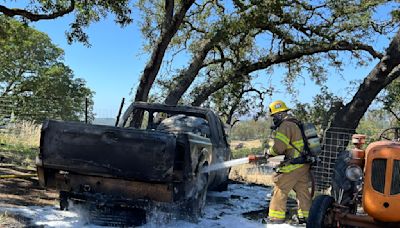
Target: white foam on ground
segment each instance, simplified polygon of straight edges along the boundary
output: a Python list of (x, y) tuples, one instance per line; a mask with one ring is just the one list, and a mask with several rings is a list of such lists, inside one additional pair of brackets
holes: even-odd
[[(155, 216), (152, 220), (142, 227), (144, 228), (163, 227), (167, 228), (174, 227), (186, 227), (191, 228), (210, 227), (228, 227), (259, 228), (263, 227), (278, 228), (296, 227), (288, 224), (263, 224), (259, 221), (246, 219), (242, 214), (246, 212), (259, 210), (266, 207), (266, 197), (270, 192), (270, 188), (238, 184), (230, 184), (228, 191), (220, 192), (209, 192), (207, 202), (205, 208), (205, 213), (198, 223), (192, 223), (187, 221), (179, 220), (166, 221), (162, 215)], [(86, 223), (88, 222), (82, 211), (75, 207), (71, 207), (71, 211), (61, 211), (56, 207), (46, 206), (48, 207), (40, 207), (37, 206), (33, 207), (0, 208), (0, 212), (8, 211), (10, 213), (18, 213), (23, 215), (32, 219), (32, 224), (39, 225), (46, 227), (80, 227), (97, 228), (102, 227)]]

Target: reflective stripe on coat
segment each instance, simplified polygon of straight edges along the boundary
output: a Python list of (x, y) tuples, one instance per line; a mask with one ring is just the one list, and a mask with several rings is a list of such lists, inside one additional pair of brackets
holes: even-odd
[[(274, 156), (281, 155), (285, 155), (285, 160), (290, 159), (296, 158), (300, 156), (300, 151), (303, 151), (304, 143), (301, 132), (300, 128), (298, 127), (296, 123), (290, 121), (284, 120), (276, 130), (274, 138), (274, 145), (270, 150), (270, 154)], [(279, 172), (287, 173), (297, 169), (303, 166), (305, 164), (289, 164), (279, 168)], [(294, 145), (297, 149), (293, 148)]]

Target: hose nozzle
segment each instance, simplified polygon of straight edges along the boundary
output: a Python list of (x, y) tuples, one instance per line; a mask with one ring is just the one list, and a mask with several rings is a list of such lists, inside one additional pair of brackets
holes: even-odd
[(249, 163), (262, 163), (267, 162), (268, 157), (264, 155), (258, 155), (250, 154), (252, 155), (248, 155)]

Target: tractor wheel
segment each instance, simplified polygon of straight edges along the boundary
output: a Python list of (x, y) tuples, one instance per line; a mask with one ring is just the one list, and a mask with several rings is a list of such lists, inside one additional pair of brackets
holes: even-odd
[(334, 225), (334, 219), (332, 211), (333, 208), (334, 198), (330, 196), (326, 195), (321, 195), (317, 197), (316, 197), (313, 202), (311, 207), (310, 212), (307, 223), (307, 228), (316, 228), (333, 227)]

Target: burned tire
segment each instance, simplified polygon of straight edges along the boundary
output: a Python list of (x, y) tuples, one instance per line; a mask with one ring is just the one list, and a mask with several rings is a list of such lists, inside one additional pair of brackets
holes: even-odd
[(224, 192), (222, 191), (227, 191), (228, 189), (229, 181), (227, 181), (229, 180), (225, 181), (220, 184), (214, 188), (212, 188), (213, 191)]
[(60, 210), (65, 211), (63, 210), (67, 210), (69, 209), (69, 205), (67, 193), (61, 191), (59, 194), (59, 198)]
[[(186, 210), (188, 213), (189, 220), (195, 221), (196, 223), (198, 218), (202, 216), (204, 207), (205, 207), (206, 198), (208, 186), (208, 177), (209, 179), (208, 173), (198, 173), (196, 179), (195, 183), (197, 191), (189, 201), (186, 207)], [(209, 163), (205, 163), (200, 167), (204, 168), (209, 165), (207, 164)]]
[(203, 174), (201, 174), (201, 177), (199, 177), (201, 183), (205, 183), (205, 187), (202, 188), (205, 188), (198, 192), (197, 196), (199, 200), (198, 199), (198, 203), (197, 212), (200, 217), (204, 209), (206, 201), (206, 198), (208, 186), (208, 174), (206, 173)]
[(330, 196), (326, 195), (320, 195), (314, 199), (311, 207), (309, 217), (307, 223), (307, 228), (316, 228), (333, 227), (334, 224), (332, 210), (333, 208), (334, 198)]

